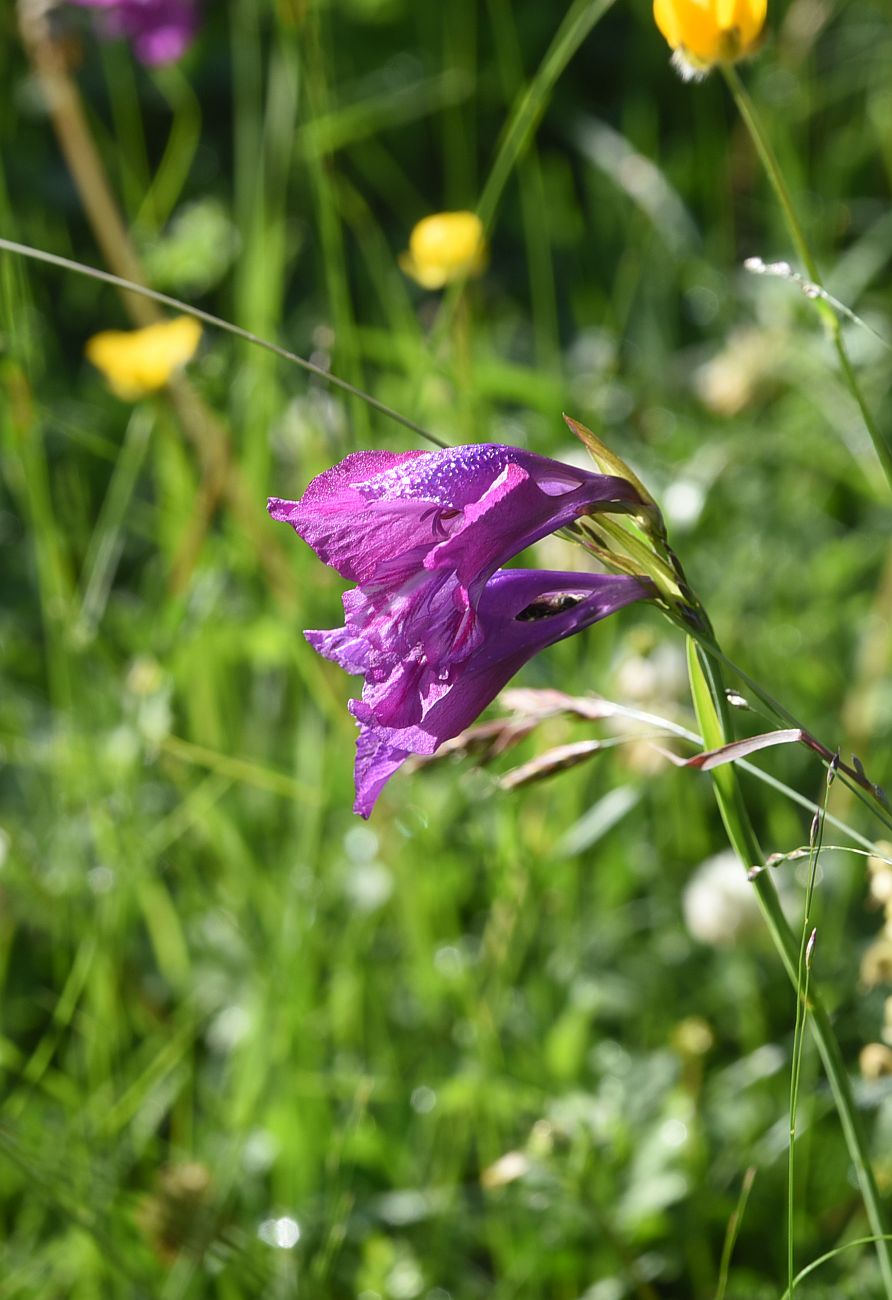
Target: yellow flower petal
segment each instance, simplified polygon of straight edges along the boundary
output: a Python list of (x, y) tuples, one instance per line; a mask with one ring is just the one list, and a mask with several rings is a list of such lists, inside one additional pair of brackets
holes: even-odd
[(760, 36), (767, 14), (767, 0), (653, 0), (653, 14), (655, 23), (672, 49), (689, 62), (695, 69), (704, 70), (718, 62), (732, 62), (750, 52)]
[(89, 339), (85, 348), (86, 357), (103, 375), (112, 391), (123, 400), (134, 401), (165, 386), (176, 369), (186, 364), (196, 352), (202, 333), (200, 324), (193, 317), (182, 316), (133, 331), (104, 331)]
[(413, 228), (409, 242), (409, 250), (401, 255), (399, 261), (402, 270), (423, 287), (429, 289), (438, 289), (453, 281), (467, 276), (480, 274), (485, 267), (486, 251), (483, 227), (479, 218), (469, 210), (439, 213), (426, 217)]
[(751, 49), (760, 37), (767, 15), (767, 0), (735, 0), (733, 16), (733, 21), (740, 33), (742, 47), (745, 51)]

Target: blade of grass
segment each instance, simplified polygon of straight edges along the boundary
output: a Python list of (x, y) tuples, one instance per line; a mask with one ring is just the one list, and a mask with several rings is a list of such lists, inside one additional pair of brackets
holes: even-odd
[(319, 791), (300, 783), (283, 773), (264, 767), (249, 760), (231, 756), (185, 740), (175, 736), (167, 736), (162, 743), (163, 750), (171, 756), (187, 763), (202, 767), (234, 781), (242, 782), (289, 799), (315, 800), (321, 797)]
[(803, 911), (797, 972), (796, 1005), (790, 1085), (790, 1134), (788, 1152), (787, 1201), (787, 1241), (788, 1289), (792, 1297), (795, 1286), (795, 1148), (797, 1133), (796, 1126), (807, 1015), (811, 966), (811, 956), (816, 932), (812, 930), (810, 938), (811, 913), (816, 881), (817, 867), (823, 839), (823, 829), (830, 789), (836, 769), (832, 764), (825, 785), (823, 808), (813, 819), (809, 850), (809, 865)]
[[(850, 1156), (857, 1175), (868, 1219), (877, 1239), (877, 1252), (886, 1295), (892, 1298), (892, 1258), (885, 1241), (884, 1219), (881, 1201), (845, 1064), (832, 1025), (817, 992), (811, 994), (812, 1028), (832, 1092)], [(688, 668), (695, 711), (705, 743), (713, 748), (730, 739), (726, 700), (718, 666), (688, 638)], [(746, 870), (764, 861), (732, 763), (712, 772), (716, 800), (731, 844)], [(776, 890), (768, 872), (761, 871), (753, 878), (753, 885), (771, 938), (798, 996), (799, 990), (799, 949), (780, 904)]]
[[(312, 151), (306, 158), (315, 202), (325, 286), (335, 337), (334, 348), (341, 367), (355, 385), (362, 386), (362, 364), (348, 270), (336, 166), (328, 152)], [(331, 64), (328, 48), (327, 14), (315, 7), (306, 26), (304, 93), (310, 120), (318, 120), (330, 111), (329, 69)], [(367, 406), (361, 402), (351, 402), (352, 443), (361, 446), (368, 441), (370, 432)]]
[[(812, 282), (823, 292), (823, 283), (794, 206), (782, 169), (761, 121), (758, 111), (736, 71), (731, 65), (722, 64), (721, 68), (742, 119), (751, 138), (779, 204), (794, 246)], [(815, 301), (830, 334), (844, 380), (859, 410), (889, 485), (892, 489), (892, 448), (880, 430), (867, 403), (847, 351), (838, 314), (819, 295)]]
[[(242, 240), (241, 253), (234, 264), (234, 314), (259, 336), (269, 336), (281, 330), (289, 259), (288, 245), (289, 183), (295, 152), (301, 73), (296, 45), (282, 30), (266, 49), (260, 35), (260, 8), (252, 2), (234, 6), (233, 51), (235, 98), (233, 106), (234, 153), (234, 212)], [(274, 424), (285, 400), (280, 388), (280, 371), (267, 356), (260, 356), (251, 367), (243, 370), (230, 392), (234, 425), (241, 430), (243, 442), (240, 460), (253, 492), (262, 494), (270, 472), (271, 445), (268, 430)]]
[(494, 161), (479, 201), (477, 211), (485, 227), (489, 228), (508, 179), (516, 163), (524, 152), (544, 113), (555, 85), (570, 61), (589, 34), (612, 6), (615, 0), (573, 0), (562, 21), (535, 75), (518, 97), (504, 129)]
[[(572, 58), (593, 29), (614, 4), (616, 0), (573, 0), (535, 74), (525, 88), (519, 92), (501, 135), (494, 160), (475, 209), (487, 232), (491, 229), (500, 200), (513, 169), (525, 152), (547, 107), (553, 89)], [(452, 320), (465, 289), (465, 281), (456, 281), (445, 295), (431, 335), (432, 351), (450, 330)]]
[(175, 63), (155, 71), (156, 83), (171, 109), (173, 117), (170, 133), (159, 164), (143, 197), (136, 218), (136, 225), (148, 222), (159, 231), (168, 220), (184, 189), (201, 141), (202, 117), (200, 102), (189, 81)]
[[(535, 145), (531, 144), (518, 160), (518, 175), (537, 359), (540, 367), (560, 370), (558, 315), (548, 218), (548, 206), (541, 164)], [(522, 48), (517, 26), (517, 14), (506, 0), (489, 0), (490, 20), (494, 33), (500, 76), (506, 96), (516, 96), (523, 79)]]
[(329, 384), (359, 398), (371, 407), (419, 436), (440, 447), (448, 446), (445, 442), (395, 410), (355, 386), (309, 361), (234, 324), (164, 293), (153, 290), (108, 272), (33, 247), (0, 237), (0, 249), (99, 280), (144, 297), (193, 317), (215, 328), (219, 328), (268, 351), (312, 374)]
[(751, 1166), (745, 1171), (737, 1204), (728, 1222), (719, 1269), (719, 1277), (714, 1300), (723, 1300), (727, 1290), (732, 1257), (756, 1174), (756, 1168)]
[(105, 498), (101, 507), (85, 558), (81, 578), (82, 597), (80, 611), (75, 626), (76, 634), (83, 639), (90, 639), (105, 610), (123, 544), (123, 530), (127, 513), (143, 462), (153, 426), (152, 408), (141, 405), (134, 409), (128, 424), (120, 454), (117, 458)]
[[(856, 1238), (819, 1256), (797, 1274), (795, 1280), (797, 1284), (822, 1266), (848, 1251), (862, 1246), (874, 1244), (881, 1240), (892, 1243), (892, 1234), (885, 1234), (881, 1237), (872, 1235)], [(787, 1288), (779, 1300), (789, 1300), (791, 1293)]]

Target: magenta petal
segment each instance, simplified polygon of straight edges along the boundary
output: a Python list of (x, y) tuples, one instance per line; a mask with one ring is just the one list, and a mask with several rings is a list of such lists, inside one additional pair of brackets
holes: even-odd
[(439, 526), (437, 509), (427, 502), (392, 503), (384, 501), (367, 503), (361, 500), (349, 509), (330, 510), (316, 507), (311, 503), (282, 501), (274, 498), (267, 505), (272, 518), (288, 522), (311, 545), (321, 559), (349, 580), (364, 584), (378, 577), (394, 587), (420, 567), (428, 550), (447, 535)]
[(304, 635), (311, 646), (321, 655), (335, 662), (351, 675), (363, 675), (370, 667), (369, 649), (366, 641), (350, 632), (347, 627), (322, 631), (306, 631)]
[[(595, 503), (608, 499), (621, 499), (614, 479), (592, 474), (584, 481), (565, 481), (561, 493), (543, 491), (542, 482), (520, 463), (509, 463), (500, 475), (479, 498), (465, 507), (460, 524), (449, 537), (432, 550), (425, 562), (427, 568), (454, 568), (462, 584), (482, 586), (491, 573), (507, 558), (574, 520)], [(555, 488), (554, 476), (546, 479), (548, 488)]]
[(427, 454), (421, 451), (411, 451), (399, 453), (375, 450), (365, 450), (350, 454), (336, 465), (320, 474), (310, 482), (304, 494), (303, 503), (319, 509), (336, 506), (342, 499), (351, 500), (347, 495), (351, 490), (359, 492), (359, 485), (365, 485), (399, 466)]
[[(356, 797), (353, 807), (354, 812), (367, 819), (371, 814), (378, 797), (386, 783), (410, 755), (405, 751), (391, 745), (376, 732), (362, 727), (357, 743), (355, 770)], [(352, 713), (362, 706), (353, 700), (350, 706)]]
[(189, 30), (179, 25), (169, 25), (152, 29), (135, 36), (133, 42), (134, 51), (141, 62), (149, 66), (161, 66), (178, 61), (186, 51), (191, 43), (194, 34)]
[[(383, 563), (404, 560), (404, 567), (412, 571), (414, 549), (428, 546), (447, 534), (437, 531), (436, 511), (428, 501), (397, 501), (368, 488), (390, 471), (426, 453), (359, 452), (349, 455), (342, 462), (312, 480), (299, 502), (270, 498), (267, 509), (273, 518), (290, 524), (312, 546), (321, 559), (351, 581), (362, 582), (371, 579)], [(403, 572), (397, 563), (396, 579)]]
[[(482, 639), (473, 653), (437, 672), (417, 658), (412, 664), (394, 661), (390, 675), (379, 681), (367, 674), (362, 701), (352, 701), (350, 708), (360, 726), (356, 770), (359, 811), (366, 817), (389, 776), (412, 754), (429, 755), (472, 722), (525, 662), (542, 649), (584, 629), (630, 603), (653, 596), (649, 583), (623, 575), (555, 573), (510, 569), (494, 574), (481, 596), (478, 612)], [(529, 608), (533, 611), (529, 618), (521, 617)]]
[[(500, 515), (499, 534), (487, 543), (487, 558), (493, 553), (490, 571), (538, 538), (579, 514), (597, 501), (638, 499), (627, 481), (576, 469), (534, 454), (497, 444), (476, 444), (429, 453), (359, 452), (312, 480), (299, 502), (272, 498), (268, 507), (273, 518), (290, 523), (323, 559), (349, 580), (364, 583), (374, 580), (391, 589), (415, 571), (434, 547), (469, 530), (499, 502), (516, 501), (515, 507)], [(468, 541), (456, 543), (463, 555), (468, 555)]]

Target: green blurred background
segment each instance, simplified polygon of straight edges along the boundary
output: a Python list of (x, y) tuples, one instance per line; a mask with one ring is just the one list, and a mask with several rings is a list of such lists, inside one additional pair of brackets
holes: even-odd
[[(368, 825), (352, 816), (351, 683), (311, 651), (300, 630), (338, 622), (342, 582), (264, 511), (267, 494), (290, 496), (351, 448), (421, 446), (406, 430), (261, 350), (209, 329), (188, 378), (214, 417), (163, 397), (125, 405), (82, 358), (88, 335), (129, 322), (111, 287), (0, 253), (0, 1297), (303, 1297), (374, 1300), (604, 1300), (714, 1296), (724, 1235), (748, 1166), (756, 1167), (726, 1294), (748, 1300), (782, 1293), (789, 1059), (796, 1003), (734, 867), (694, 874), (726, 845), (707, 781), (628, 743), (544, 784), (505, 794), (495, 777), (554, 742), (612, 733), (603, 726), (552, 722), (490, 769), (452, 758), (395, 778)], [(675, 544), (728, 652), (829, 743), (855, 747), (875, 781), (889, 780), (890, 518), (884, 484), (813, 307), (792, 284), (746, 274), (744, 257), (793, 258), (786, 232), (721, 77), (682, 85), (643, 0), (610, 5), (547, 91), (533, 144), (506, 172), (491, 225), (489, 270), (458, 297), (421, 292), (397, 267), (413, 224), (427, 213), (478, 204), (513, 106), (549, 79), (551, 42), (568, 11), (522, 0), (411, 6), (403, 0), (207, 0), (204, 29), (180, 65), (148, 73), (120, 42), (101, 44), (87, 12), (61, 4), (56, 27), (93, 136), (151, 283), (328, 366), (450, 442), (500, 439), (553, 456), (574, 455), (560, 412), (572, 412), (632, 464), (664, 506)], [(830, 290), (889, 337), (892, 145), (892, 17), (885, 0), (772, 3), (764, 50), (741, 72), (762, 112)], [(7, 1), (0, 15), (0, 234), (99, 266), (103, 265)], [(522, 684), (604, 695), (690, 725), (681, 637), (651, 609), (631, 609), (528, 666)], [(881, 1038), (886, 988), (861, 966), (884, 922), (867, 904), (865, 858), (831, 851), (822, 858), (816, 969), (854, 1075), (862, 1047)], [(796, 1242), (799, 1264), (867, 1231), (825, 1080), (809, 1050), (803, 1082)], [(745, 789), (767, 853), (805, 842), (811, 813), (749, 777)], [(809, 1297), (880, 1295), (870, 1248), (843, 1253), (808, 1285)], [(892, 1100), (885, 1078), (856, 1081), (884, 1190), (892, 1180)], [(846, 327), (864, 390), (887, 430), (890, 352), (867, 331)], [(823, 772), (807, 754), (776, 750), (759, 764), (809, 798), (821, 798)], [(832, 807), (870, 837), (877, 827), (839, 792)], [(803, 875), (788, 863), (781, 879), (796, 917)], [(532, 560), (560, 568), (567, 556), (550, 540)]]

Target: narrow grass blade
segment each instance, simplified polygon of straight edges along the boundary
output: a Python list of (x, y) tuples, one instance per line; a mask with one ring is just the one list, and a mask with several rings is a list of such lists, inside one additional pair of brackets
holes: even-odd
[[(882, 1205), (848, 1074), (833, 1028), (817, 991), (811, 994), (813, 1031), (832, 1092), (850, 1156), (855, 1168), (868, 1219), (876, 1236), (877, 1253), (886, 1296), (892, 1297), (892, 1259), (886, 1241)], [(715, 748), (727, 739), (726, 700), (717, 664), (688, 639), (688, 667), (694, 706), (704, 741)], [(732, 846), (747, 869), (764, 859), (749, 819), (733, 764), (717, 768), (712, 775), (717, 802)], [(753, 886), (773, 941), (794, 988), (799, 990), (799, 947), (786, 919), (769, 873), (763, 871), (753, 876)]]
[(737, 1204), (728, 1222), (720, 1264), (718, 1282), (714, 1300), (723, 1300), (726, 1294), (732, 1256), (756, 1175), (756, 1168), (751, 1166), (745, 1171)]
[(108, 272), (17, 242), (0, 237), (0, 250), (31, 258), (59, 268), (96, 279), (189, 315), (215, 328), (222, 329), (244, 340), (264, 349), (312, 374), (326, 383), (359, 398), (372, 408), (437, 446), (444, 448), (447, 444), (389, 406), (328, 371), (276, 344), (221, 318), (166, 294), (148, 288)]

